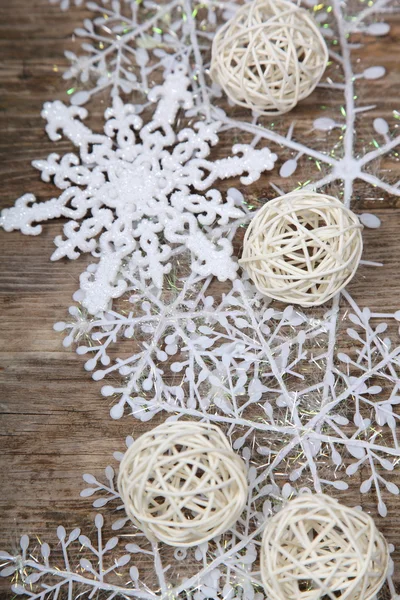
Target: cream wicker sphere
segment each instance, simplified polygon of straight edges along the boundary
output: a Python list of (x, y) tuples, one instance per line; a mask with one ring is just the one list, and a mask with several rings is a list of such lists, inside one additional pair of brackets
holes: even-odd
[(266, 295), (284, 302), (297, 304), (306, 307), (321, 305), (330, 299), (348, 284), (356, 272), (362, 253), (362, 227), (357, 216), (334, 197), (307, 191), (298, 191), (280, 197), (266, 203), (258, 212), (252, 220), (244, 238), (242, 257), (239, 262), (246, 270), (260, 292)]
[(228, 530), (236, 521), (245, 507), (247, 496), (247, 481), (244, 463), (232, 450), (227, 439), (217, 426), (197, 422), (173, 422), (163, 424), (139, 437), (128, 449), (121, 463), (118, 480), (118, 487), (127, 514), (149, 539), (162, 541), (172, 546), (185, 547), (194, 546)]
[(314, 89), (320, 80), (327, 66), (328, 56), (327, 47), (318, 27), (309, 13), (291, 2), (283, 0), (255, 0), (251, 3), (244, 5), (217, 33), (213, 41), (211, 69), (211, 78), (220, 85), (233, 102), (267, 115), (283, 114), (294, 108), (299, 101), (307, 97)]
[(261, 575), (268, 600), (372, 600), (385, 581), (389, 559), (388, 547), (383, 537), (376, 527), (372, 518), (363, 512), (341, 505), (334, 499), (322, 494), (305, 494), (290, 502), (267, 523), (262, 543), (261, 556)]

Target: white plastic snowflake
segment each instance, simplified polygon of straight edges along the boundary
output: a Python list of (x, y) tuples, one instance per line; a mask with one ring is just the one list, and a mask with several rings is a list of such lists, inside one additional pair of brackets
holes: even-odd
[[(149, 95), (150, 100), (158, 103), (151, 121), (145, 126), (133, 106), (115, 97), (112, 108), (106, 109), (104, 134), (95, 134), (80, 121), (88, 115), (86, 109), (67, 106), (59, 101), (45, 104), (42, 114), (47, 121), (46, 131), (53, 142), (61, 138), (60, 131), (79, 148), (79, 157), (71, 152), (62, 157), (53, 153), (45, 160), (34, 161), (34, 166), (41, 171), (44, 182), (52, 180), (62, 192), (59, 198), (40, 203), (29, 193), (21, 197), (14, 207), (3, 211), (0, 222), (6, 231), (19, 229), (25, 234), (38, 235), (42, 228), (37, 223), (62, 216), (70, 220), (64, 225), (64, 236), (55, 237), (56, 249), (52, 256), (52, 261), (65, 257), (76, 259), (81, 253), (90, 252), (99, 257), (99, 265), (81, 275), (80, 282), (85, 295), (83, 304), (91, 314), (95, 314), (108, 308), (111, 299), (119, 297), (126, 291), (126, 278), (139, 272), (141, 278), (161, 288), (164, 274), (169, 273), (174, 249), (189, 250), (192, 258), (191, 271), (204, 277), (214, 275), (221, 281), (235, 278), (238, 265), (232, 258), (232, 243), (223, 235), (226, 225), (231, 232), (244, 221), (245, 213), (229, 194), (225, 200), (217, 189), (210, 188), (217, 180), (241, 175), (242, 184), (249, 184), (257, 180), (262, 172), (273, 167), (276, 156), (267, 149), (257, 150), (248, 145), (237, 144), (232, 147), (233, 157), (212, 161), (207, 159), (211, 147), (218, 143), (219, 122), (200, 121), (175, 133), (172, 126), (181, 106), (187, 110), (192, 107), (193, 93), (188, 89), (190, 83), (183, 66), (176, 65), (163, 84), (154, 88)], [(122, 264), (127, 277), (121, 275)]]
[[(195, 104), (198, 108), (203, 107), (209, 116), (211, 106), (208, 102), (208, 96), (218, 93), (216, 87), (206, 81), (203, 65), (203, 53), (208, 49), (218, 21), (228, 19), (237, 8), (236, 2), (225, 0), (209, 0), (199, 3), (188, 0), (169, 0), (161, 2), (150, 0), (101, 0), (85, 2), (93, 17), (84, 19), (83, 26), (76, 29), (74, 35), (85, 40), (82, 44), (82, 53), (78, 55), (68, 50), (65, 54), (72, 66), (63, 74), (64, 79), (80, 82), (69, 90), (72, 104), (83, 104), (100, 91), (110, 88), (112, 96), (118, 96), (121, 92), (129, 94), (136, 91), (147, 94), (153, 85), (155, 74), (167, 72), (179, 61), (187, 65), (195, 94)], [(69, 0), (61, 0), (61, 8), (68, 8)]]
[[(307, 157), (315, 162), (319, 172), (324, 172), (324, 176), (317, 180), (313, 178), (303, 184), (306, 188), (319, 189), (338, 182), (343, 185), (343, 201), (346, 206), (350, 206), (356, 180), (360, 180), (395, 196), (400, 196), (400, 182), (389, 184), (371, 172), (377, 160), (400, 146), (400, 135), (391, 135), (388, 123), (383, 118), (373, 119), (373, 128), (383, 141), (382, 146), (374, 139), (374, 150), (358, 155), (356, 150), (357, 136), (357, 128), (361, 119), (360, 115), (375, 108), (375, 104), (358, 106), (359, 99), (356, 88), (358, 80), (373, 80), (385, 76), (385, 68), (376, 65), (356, 73), (352, 63), (352, 51), (359, 48), (360, 44), (352, 43), (351, 34), (362, 33), (373, 36), (386, 35), (390, 28), (386, 23), (381, 22), (365, 25), (365, 20), (375, 16), (381, 12), (390, 12), (400, 8), (396, 0), (377, 0), (355, 16), (348, 14), (347, 4), (339, 0), (332, 0), (331, 12), (327, 12), (324, 4), (317, 5), (316, 0), (307, 0), (306, 4), (317, 8), (317, 20), (325, 25), (321, 30), (328, 42), (333, 38), (337, 46), (330, 46), (329, 53), (332, 61), (339, 66), (339, 81), (333, 82), (329, 77), (317, 87), (340, 92), (344, 95), (339, 119), (323, 116), (314, 120), (314, 130), (322, 132), (332, 132), (336, 127), (343, 131), (342, 140), (332, 150), (320, 151), (300, 141), (294, 139), (294, 123), (291, 124), (286, 136), (280, 135), (273, 129), (265, 127), (256, 116), (251, 123), (236, 120), (224, 115), (218, 109), (218, 116), (223, 126), (233, 130), (241, 130), (252, 134), (260, 140), (267, 140), (292, 151), (294, 155), (281, 166), (280, 173), (281, 177), (286, 178), (294, 174), (302, 157)], [(394, 117), (398, 119), (398, 113), (394, 110)]]
[[(383, 336), (388, 326), (378, 315), (359, 308), (348, 293), (343, 293), (349, 307), (347, 334), (353, 347), (351, 356), (342, 351), (336, 354), (335, 347), (340, 310), (337, 305), (317, 318), (288, 306), (283, 312), (257, 293), (247, 280), (235, 280), (232, 289), (218, 300), (210, 294), (210, 281), (192, 276), (171, 282), (174, 292), (150, 289), (137, 280), (131, 280), (130, 299), (123, 313), (108, 311), (98, 318), (89, 318), (76, 307), (71, 307), (72, 323), (57, 323), (56, 329), (66, 331), (65, 346), (76, 342), (78, 354), (90, 356), (85, 365), (96, 380), (118, 373), (122, 378), (122, 385), (105, 385), (102, 390), (104, 396), (117, 399), (110, 412), (113, 419), (122, 417), (125, 406), (137, 419), (149, 420), (159, 411), (208, 420), (228, 428), (236, 449), (254, 437), (256, 450), (268, 460), (260, 475), (261, 480), (268, 476), (274, 481), (274, 473), (285, 471), (290, 481), (308, 485), (319, 492), (327, 485), (347, 490), (346, 476), (354, 475), (362, 466), (363, 480), (360, 490), (364, 493), (373, 488), (377, 496), (379, 513), (384, 516), (387, 511), (381, 488), (398, 495), (399, 490), (384, 473), (392, 471), (400, 456), (397, 433), (398, 415), (395, 409), (400, 402), (400, 345)], [(135, 349), (130, 356), (111, 360), (116, 341), (130, 338)], [(400, 320), (400, 312), (382, 316), (396, 323)], [(347, 345), (343, 330), (341, 344)], [(345, 470), (344, 465), (349, 459), (353, 461)], [(320, 461), (321, 453), (327, 458)]]
[[(87, 370), (94, 370), (98, 364), (105, 367), (94, 372), (94, 379), (99, 380), (117, 371), (126, 380), (123, 387), (104, 386), (102, 393), (106, 396), (117, 394), (121, 398), (111, 411), (112, 418), (121, 418), (126, 404), (137, 418), (147, 421), (162, 409), (208, 419), (216, 407), (223, 413), (212, 416), (217, 421), (248, 425), (245, 415), (250, 407), (260, 399), (262, 392), (267, 391), (277, 398), (281, 392), (279, 382), (284, 375), (289, 375), (300, 382), (304, 377), (295, 371), (306, 357), (303, 347), (305, 340), (311, 340), (326, 330), (317, 320), (309, 325), (305, 316), (288, 307), (283, 313), (268, 307), (268, 302), (255, 292), (255, 288), (246, 281), (236, 280), (231, 291), (223, 295), (218, 303), (213, 296), (208, 295), (210, 282), (192, 274), (183, 281), (177, 280), (173, 286), (176, 295), (149, 288), (137, 280), (132, 280), (128, 291), (132, 293), (123, 315), (109, 310), (98, 318), (88, 319), (78, 308), (72, 308), (71, 313), (76, 320), (72, 323), (58, 323), (55, 328), (69, 332), (63, 344), (78, 342), (78, 353), (91, 356), (85, 365)], [(135, 340), (136, 352), (126, 360), (118, 359), (113, 364), (108, 354), (115, 340), (122, 337)], [(244, 403), (236, 397), (246, 393), (251, 380), (250, 399)]]

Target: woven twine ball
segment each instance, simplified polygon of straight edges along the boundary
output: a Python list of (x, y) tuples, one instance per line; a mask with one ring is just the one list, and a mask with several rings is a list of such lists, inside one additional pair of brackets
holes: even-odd
[(330, 299), (348, 284), (356, 272), (362, 253), (362, 226), (357, 216), (334, 197), (307, 191), (298, 191), (280, 197), (266, 203), (256, 214), (247, 230), (244, 240), (242, 257), (239, 262), (246, 270), (260, 292), (275, 299), (308, 307), (321, 305)]
[(241, 7), (231, 19), (215, 35), (212, 49), (211, 78), (220, 85), (233, 102), (267, 115), (283, 114), (294, 108), (299, 101), (309, 96), (320, 80), (327, 66), (328, 52), (326, 45), (317, 25), (310, 14), (289, 1), (281, 0), (256, 0)]
[(389, 554), (387, 545), (382, 535), (377, 529), (372, 518), (363, 512), (341, 505), (334, 499), (322, 494), (305, 494), (291, 501), (277, 514), (268, 521), (263, 538), (261, 553), (261, 575), (268, 600), (372, 600), (384, 583), (389, 563)]
[(128, 516), (145, 534), (152, 541), (159, 540), (172, 546), (187, 547), (198, 545), (229, 529), (236, 521), (245, 507), (247, 495), (247, 481), (244, 463), (233, 451), (227, 439), (217, 426), (195, 422), (169, 422), (161, 425), (139, 437), (130, 447), (121, 462), (118, 480), (118, 488)]

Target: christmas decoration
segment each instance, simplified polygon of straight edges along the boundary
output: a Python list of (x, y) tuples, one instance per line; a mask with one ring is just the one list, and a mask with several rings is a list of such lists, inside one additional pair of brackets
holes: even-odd
[(256, 214), (247, 230), (243, 246), (243, 254), (240, 262), (246, 269), (260, 292), (276, 299), (305, 306), (318, 306), (328, 301), (344, 288), (354, 275), (360, 261), (362, 250), (361, 226), (358, 217), (344, 206), (342, 202), (330, 196), (304, 191), (299, 191), (286, 195), (269, 202)]
[(231, 19), (217, 33), (213, 41), (211, 71), (211, 76), (224, 90), (233, 102), (266, 115), (283, 114), (294, 108), (298, 102), (310, 95), (322, 77), (328, 61), (328, 50), (318, 27), (309, 12), (286, 0), (252, 0), (254, 1), (241, 7)]
[(231, 196), (224, 200), (219, 190), (210, 188), (216, 180), (241, 175), (242, 184), (249, 184), (257, 180), (262, 172), (273, 167), (276, 156), (266, 148), (255, 150), (250, 145), (236, 144), (232, 149), (235, 156), (213, 162), (206, 159), (211, 149), (218, 141), (219, 123), (198, 122), (176, 134), (171, 126), (181, 105), (188, 109), (192, 107), (192, 94), (188, 89), (190, 83), (183, 66), (177, 65), (175, 71), (167, 76), (163, 85), (154, 87), (148, 98), (158, 103), (151, 121), (145, 127), (132, 104), (124, 104), (117, 98), (105, 114), (104, 134), (95, 134), (80, 121), (88, 115), (84, 108), (69, 107), (58, 101), (45, 104), (43, 114), (47, 121), (46, 131), (54, 142), (61, 138), (60, 131), (79, 148), (80, 157), (70, 153), (61, 158), (53, 153), (45, 160), (34, 161), (34, 166), (41, 171), (43, 180), (48, 181), (52, 178), (59, 189), (64, 190), (58, 198), (39, 204), (30, 193), (21, 197), (14, 207), (3, 211), (0, 223), (8, 232), (17, 229), (28, 235), (38, 235), (43, 228), (35, 223), (63, 216), (70, 220), (64, 225), (64, 236), (57, 236), (52, 261), (65, 257), (76, 259), (81, 253), (90, 252), (99, 258), (99, 264), (80, 275), (81, 288), (85, 294), (83, 304), (92, 315), (109, 308), (111, 300), (122, 295), (127, 287), (127, 278), (121, 276), (121, 265), (128, 263), (130, 275), (139, 272), (141, 278), (161, 288), (164, 275), (171, 271), (171, 256), (182, 250), (191, 252), (193, 272), (203, 276), (215, 275), (222, 281), (236, 278), (237, 264), (232, 259), (232, 243), (223, 235), (225, 227), (230, 230), (243, 221), (244, 213)]
[[(148, 540), (141, 531), (136, 529), (127, 517), (118, 518), (123, 512), (124, 506), (117, 490), (114, 468), (110, 465), (105, 468), (104, 480), (87, 473), (83, 477), (86, 487), (80, 495), (94, 499), (93, 504), (97, 511), (102, 508), (115, 519), (112, 526), (114, 537), (106, 537), (104, 530), (107, 524), (100, 513), (95, 515), (94, 526), (88, 526), (88, 535), (76, 528), (68, 532), (63, 525), (58, 526), (53, 546), (35, 537), (22, 535), (19, 546), (11, 553), (0, 550), (0, 558), (3, 562), (0, 576), (12, 578), (14, 593), (32, 600), (55, 599), (65, 592), (74, 600), (81, 594), (105, 594), (107, 598), (119, 596), (149, 600), (158, 594), (165, 598), (191, 593), (199, 600), (218, 600), (225, 595), (240, 599), (265, 600), (258, 557), (263, 529), (283, 503), (297, 494), (288, 482), (281, 490), (271, 483), (256, 484), (256, 468), (250, 464), (252, 449), (248, 446), (240, 450), (248, 471), (248, 502), (235, 528), (222, 537), (194, 548), (175, 548), (172, 554), (165, 553), (166, 546)], [(386, 586), (379, 598), (398, 600), (393, 581), (393, 561), (389, 555)], [(125, 454), (116, 451), (115, 458), (120, 461)], [(153, 566), (149, 586), (148, 573), (149, 565)], [(134, 442), (131, 437), (125, 441), (129, 448)], [(361, 519), (369, 518), (361, 513)], [(388, 550), (393, 553), (393, 545)]]
[[(137, 418), (148, 420), (161, 411), (224, 423), (239, 432), (238, 446), (251, 436), (268, 434), (272, 441), (269, 448), (260, 442), (260, 450), (269, 456), (268, 475), (284, 466), (292, 483), (299, 487), (305, 480), (318, 492), (327, 484), (343, 489), (348, 485), (345, 479), (363, 471), (361, 491), (375, 490), (379, 513), (386, 516), (385, 492), (399, 494), (398, 488), (388, 477), (399, 455), (397, 446), (398, 358), (400, 351), (395, 325), (399, 317), (398, 311), (376, 312), (359, 306), (346, 291), (336, 296), (327, 312), (308, 315), (289, 308), (282, 312), (260, 296), (248, 281), (237, 281), (231, 291), (220, 294), (211, 278), (173, 271), (163, 291), (149, 287), (122, 265), (121, 272), (127, 276), (127, 302), (121, 311), (110, 310), (92, 317), (78, 306), (71, 307), (69, 322), (57, 324), (57, 329), (66, 331), (65, 346), (77, 343), (77, 353), (88, 356), (85, 366), (97, 380), (111, 375), (111, 383), (103, 387), (103, 395), (114, 400), (111, 416), (121, 418), (125, 408)], [(357, 124), (369, 107), (361, 106), (355, 90), (358, 80), (382, 77), (386, 70), (377, 66), (356, 72), (351, 61), (352, 46), (349, 35), (362, 30), (371, 35), (386, 34), (388, 28), (367, 23), (381, 11), (391, 11), (388, 1), (379, 0), (351, 18), (346, 7), (335, 1), (328, 13), (317, 7), (317, 16), (326, 26), (322, 30), (330, 39), (338, 32), (334, 57), (339, 66), (337, 80), (327, 85), (332, 91), (345, 94), (343, 109), (336, 120), (327, 116), (327, 111), (313, 121), (315, 130), (327, 140), (327, 149), (323, 152), (294, 139), (294, 126), (290, 126), (286, 136), (254, 119), (251, 123), (232, 119), (217, 110), (222, 129), (252, 132), (255, 144), (267, 139), (295, 154), (281, 165), (282, 185), (308, 157), (322, 175), (300, 185), (319, 189), (334, 182), (343, 184), (342, 201), (350, 208), (355, 178), (396, 195), (400, 193), (397, 187), (371, 174), (371, 168), (381, 156), (388, 155), (400, 142), (400, 136), (388, 137), (389, 124), (374, 123), (375, 132), (383, 139), (381, 147), (374, 137), (372, 151), (355, 151)], [(196, 78), (197, 110), (207, 113), (209, 90)], [(130, 354), (117, 352), (119, 340), (135, 337), (137, 344)], [(343, 128), (342, 138), (330, 152), (328, 142), (335, 127)], [(250, 218), (242, 194), (232, 190), (232, 195), (245, 214), (242, 224)], [(327, 448), (327, 461), (339, 467), (333, 475), (317, 457)], [(366, 226), (380, 226), (375, 215), (366, 214), (360, 217)], [(354, 355), (348, 355), (343, 349), (348, 340), (354, 346)], [(185, 14), (199, 36), (193, 11)], [(263, 392), (272, 393), (276, 401), (263, 400)], [(80, 290), (74, 298), (81, 303), (85, 294)], [(248, 402), (241, 402), (244, 393), (249, 393)], [(383, 439), (381, 431), (384, 426), (389, 428)], [(295, 455), (301, 464), (293, 464)], [(234, 235), (235, 227), (226, 237)]]
[(244, 463), (232, 450), (227, 439), (215, 425), (184, 421), (177, 423), (165, 423), (141, 436), (127, 451), (120, 465), (118, 485), (128, 516), (150, 539), (162, 541), (172, 546), (185, 547), (197, 546), (229, 530), (243, 511), (247, 498), (247, 484)]
[(315, 495), (305, 494), (287, 503), (280, 512), (267, 522), (262, 542), (261, 561), (261, 574), (267, 597), (279, 600), (297, 600), (301, 598), (316, 600), (323, 598), (339, 598), (343, 600), (373, 600), (381, 588), (385, 579), (388, 567), (389, 555), (387, 544), (370, 516), (360, 511), (346, 507), (333, 498), (321, 494)]
[[(400, 313), (379, 313), (359, 308), (347, 291), (343, 291), (343, 310), (347, 316), (344, 323), (337, 303), (317, 316), (310, 316), (290, 306), (282, 310), (273, 306), (268, 298), (262, 297), (248, 280), (236, 280), (231, 291), (220, 298), (207, 294), (209, 283), (193, 275), (172, 281), (174, 289), (160, 294), (134, 280), (128, 290), (130, 298), (123, 313), (109, 311), (94, 320), (74, 306), (71, 310), (71, 321), (57, 323), (57, 329), (66, 331), (65, 346), (77, 342), (77, 352), (88, 357), (85, 366), (96, 380), (111, 378), (101, 389), (108, 405), (112, 400), (111, 417), (120, 419), (126, 411), (142, 421), (148, 421), (161, 411), (226, 426), (230, 434), (235, 434), (234, 449), (238, 449), (254, 438), (254, 451), (267, 460), (261, 479), (285, 468), (288, 480), (298, 487), (306, 483), (319, 492), (327, 485), (342, 490), (347, 488), (352, 476), (362, 476), (361, 492), (375, 491), (380, 514), (386, 515), (385, 493), (399, 494), (399, 488), (390, 480), (399, 452), (397, 445), (398, 405), (400, 401), (398, 388), (400, 348), (397, 332)], [(136, 341), (132, 354), (114, 354), (119, 341), (125, 338)], [(335, 348), (338, 326), (341, 325), (341, 346)], [(383, 427), (390, 433), (383, 439), (380, 433)], [(351, 344), (351, 355), (342, 349)], [(324, 462), (318, 457), (323, 450), (325, 455)]]
[[(84, 274), (67, 322), (56, 325), (66, 333), (65, 346), (76, 344), (95, 380), (110, 377), (102, 390), (114, 418), (120, 418), (125, 411), (144, 421), (163, 411), (165, 417), (195, 419), (220, 426), (248, 466), (249, 501), (232, 530), (195, 549), (171, 549), (151, 542), (124, 516), (122, 503), (109, 466), (104, 481), (87, 473), (85, 496), (94, 496), (94, 507), (116, 508), (114, 529), (135, 539), (119, 554), (117, 547), (103, 558), (102, 527), (95, 525), (95, 554), (72, 535), (69, 563), (32, 538), (30, 545), (24, 536), (21, 549), (3, 554), (3, 576), (10, 576), (19, 594), (36, 599), (58, 597), (63, 589), (73, 597), (86, 593), (143, 598), (193, 596), (196, 600), (228, 598), (264, 600), (258, 557), (265, 518), (275, 513), (283, 501), (303, 490), (344, 489), (348, 486), (376, 496), (379, 514), (387, 515), (386, 496), (400, 493), (391, 476), (400, 456), (397, 438), (400, 346), (398, 340), (399, 311), (360, 307), (345, 289), (323, 309), (302, 311), (289, 306), (284, 309), (261, 295), (246, 277), (220, 287), (213, 262), (208, 275), (196, 268), (200, 259), (185, 248), (187, 237), (176, 243), (168, 241), (162, 228), (156, 233), (156, 252), (171, 252), (157, 261), (157, 273), (164, 269), (162, 290), (139, 260), (148, 257), (140, 248), (123, 257), (102, 293), (95, 264)], [(174, 143), (162, 147), (163, 158), (180, 144), (180, 129), (193, 131), (191, 141), (199, 134), (194, 123), (214, 129), (222, 144), (245, 138), (254, 152), (268, 143), (281, 159), (279, 186), (266, 179), (265, 199), (297, 187), (318, 190), (334, 184), (334, 192), (349, 209), (357, 197), (357, 179), (371, 195), (371, 207), (382, 191), (398, 196), (400, 191), (389, 167), (384, 173), (376, 168), (382, 158), (395, 159), (400, 137), (396, 135), (397, 112), (380, 119), (367, 118), (369, 81), (385, 76), (385, 69), (375, 62), (366, 66), (362, 48), (366, 36), (386, 35), (390, 27), (381, 18), (396, 8), (389, 0), (378, 0), (358, 6), (337, 0), (325, 5), (309, 1), (330, 50), (329, 78), (318, 86), (328, 90), (308, 129), (299, 127), (288, 116), (274, 120), (248, 114), (248, 120), (238, 120), (221, 99), (220, 89), (208, 80), (210, 48), (215, 29), (233, 16), (242, 3), (230, 2), (121, 2), (88, 2), (85, 22), (77, 36), (87, 38), (79, 56), (73, 54), (68, 93), (73, 105), (81, 105), (109, 86), (113, 97), (110, 109), (124, 112), (120, 147), (111, 122), (103, 136), (82, 125), (85, 109), (54, 104), (44, 110), (54, 131), (62, 121), (62, 134), (68, 138), (77, 128), (90, 162), (82, 162), (83, 154), (53, 159), (77, 167), (63, 183), (62, 171), (41, 158), (54, 185), (80, 189), (67, 206), (71, 229), (93, 228), (91, 206), (81, 218), (77, 207), (88, 206), (79, 198), (95, 189), (107, 163), (126, 170), (124, 135), (135, 137), (131, 146), (144, 146), (142, 135), (155, 135), (148, 112), (161, 106), (154, 88), (181, 69), (189, 81), (173, 125)], [(223, 197), (240, 216), (227, 215), (222, 225), (216, 208), (213, 224), (201, 223), (202, 210), (187, 209), (206, 240), (215, 246), (221, 238), (231, 243), (238, 229), (251, 219), (253, 199), (232, 188)], [(31, 196), (32, 205), (22, 202), (14, 214), (15, 227), (30, 228), (52, 216), (57, 200), (41, 204)], [(88, 250), (101, 262), (114, 247), (97, 242), (113, 226), (108, 223), (88, 240)], [(140, 92), (139, 105), (124, 105), (120, 93)], [(379, 227), (376, 215), (365, 213), (359, 217), (364, 226)], [(227, 246), (223, 261), (237, 274), (235, 262)], [(390, 563), (387, 593), (397, 600)], [(114, 213), (120, 206), (101, 205), (97, 195), (93, 206)], [(124, 567), (114, 565), (125, 553), (134, 555)], [(202, 159), (214, 166), (217, 161), (208, 156)], [(190, 191), (204, 199), (205, 190)], [(92, 282), (101, 300), (89, 289)]]

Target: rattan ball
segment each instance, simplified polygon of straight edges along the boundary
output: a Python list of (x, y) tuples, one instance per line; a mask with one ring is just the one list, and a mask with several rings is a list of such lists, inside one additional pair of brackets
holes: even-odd
[(219, 428), (211, 424), (179, 421), (165, 423), (139, 437), (128, 449), (121, 463), (118, 480), (118, 487), (127, 514), (134, 523), (151, 541), (161, 541), (172, 546), (185, 547), (195, 546), (228, 530), (236, 521), (245, 507), (247, 496), (247, 482), (244, 462), (233, 451), (227, 439)]
[(221, 86), (230, 99), (235, 103), (267, 115), (283, 114), (294, 108), (299, 101), (310, 95), (320, 80), (327, 66), (328, 52), (326, 45), (317, 25), (308, 11), (286, 0), (256, 0), (242, 6), (235, 14), (215, 35), (212, 49), (211, 78)]
[(322, 494), (304, 494), (287, 503), (285, 507), (268, 522), (263, 536), (261, 554), (261, 575), (267, 597), (276, 600), (372, 600), (384, 583), (389, 563), (389, 554), (387, 544), (370, 516), (358, 510), (346, 507), (334, 499)]
[(362, 254), (362, 226), (357, 216), (334, 197), (307, 191), (297, 191), (280, 197), (266, 203), (254, 216), (247, 230), (244, 240), (242, 257), (239, 262), (244, 267), (260, 292), (275, 299), (305, 307), (317, 306), (325, 303), (345, 287), (355, 274)]

